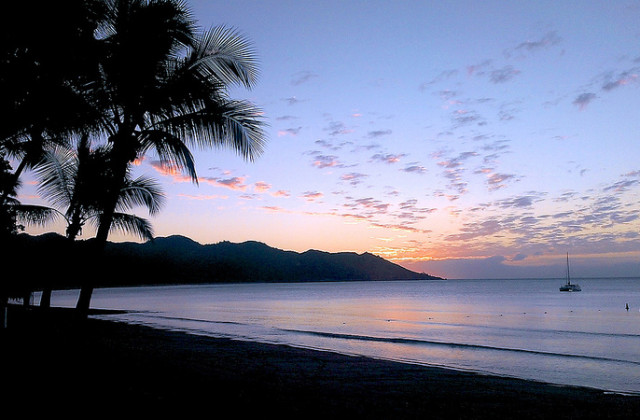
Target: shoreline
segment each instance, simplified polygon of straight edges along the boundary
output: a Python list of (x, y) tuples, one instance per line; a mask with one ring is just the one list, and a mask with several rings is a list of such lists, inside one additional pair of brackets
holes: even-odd
[(182, 413), (207, 409), (218, 411), (230, 406), (236, 414), (262, 415), (272, 413), (282, 417), (344, 415), (373, 418), (493, 418), (497, 416), (513, 418), (625, 418), (640, 413), (640, 398), (596, 389), (561, 385), (420, 365), (279, 345), (201, 336), (99, 319), (76, 320), (71, 310), (55, 308), (49, 311), (9, 307), (9, 327), (0, 334), (6, 355), (2, 367), (12, 385), (2, 400), (28, 405), (34, 409), (80, 403), (116, 413), (126, 410), (163, 413), (172, 410)]

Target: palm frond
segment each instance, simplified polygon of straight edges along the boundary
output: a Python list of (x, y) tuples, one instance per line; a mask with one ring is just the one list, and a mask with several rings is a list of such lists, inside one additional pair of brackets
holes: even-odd
[(202, 77), (208, 80), (218, 81), (225, 85), (240, 84), (250, 89), (256, 81), (258, 74), (256, 55), (251, 42), (236, 30), (222, 26), (217, 26), (203, 33), (197, 40), (191, 55), (187, 59), (186, 64), (187, 68), (198, 73)]
[(50, 201), (54, 206), (61, 207), (69, 206), (72, 200), (74, 183), (74, 179), (78, 164), (76, 154), (71, 150), (59, 147), (45, 153), (40, 163), (35, 169), (35, 173), (39, 181), (38, 190), (42, 197)]
[(140, 132), (140, 141), (142, 145), (142, 154), (151, 148), (156, 152), (162, 164), (176, 169), (182, 172), (186, 172), (193, 182), (197, 184), (197, 176), (194, 159), (192, 154), (180, 137), (174, 135), (168, 130), (163, 130), (151, 129)]
[(19, 223), (23, 223), (27, 225), (44, 226), (51, 222), (55, 222), (62, 215), (58, 210), (51, 208), (42, 206), (18, 204), (18, 205), (13, 206), (16, 215), (16, 219)]
[(126, 209), (130, 209), (136, 206), (142, 206), (146, 207), (151, 215), (158, 213), (164, 203), (164, 194), (161, 190), (160, 185), (152, 178), (142, 176), (132, 180), (128, 180), (127, 184), (121, 191), (117, 208), (121, 210)]
[(150, 222), (145, 219), (135, 215), (120, 213), (114, 213), (113, 220), (111, 226), (110, 231), (120, 231), (126, 234), (131, 234), (136, 236), (143, 240), (153, 240), (153, 229)]
[(211, 100), (202, 102), (202, 106), (190, 108), (185, 105), (176, 115), (155, 122), (154, 127), (160, 131), (172, 133), (176, 137), (189, 141), (203, 148), (216, 147), (223, 147), (232, 149), (245, 159), (252, 161), (262, 154), (266, 140), (266, 134), (263, 128), (265, 124), (260, 118), (262, 111), (247, 101), (221, 100)]

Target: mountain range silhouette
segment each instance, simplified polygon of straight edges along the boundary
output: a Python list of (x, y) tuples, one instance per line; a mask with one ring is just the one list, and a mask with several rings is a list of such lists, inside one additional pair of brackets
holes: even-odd
[[(274, 282), (440, 280), (441, 278), (422, 273), (414, 272), (370, 253), (341, 252), (333, 253), (316, 250), (309, 250), (302, 253), (277, 249), (260, 242), (252, 241), (237, 243), (225, 241), (214, 244), (203, 245), (183, 236), (160, 237), (146, 243), (124, 242), (109, 242), (105, 250), (105, 259), (101, 262), (94, 259), (90, 251), (91, 239), (70, 243), (63, 236), (53, 233), (36, 236), (24, 234), (19, 235), (11, 253), (14, 267), (22, 267), (24, 281), (39, 283), (45, 281), (53, 284), (55, 288), (77, 287), (88, 275), (97, 287), (169, 284), (190, 284), (230, 282)], [(68, 268), (60, 271), (51, 270), (55, 266)]]

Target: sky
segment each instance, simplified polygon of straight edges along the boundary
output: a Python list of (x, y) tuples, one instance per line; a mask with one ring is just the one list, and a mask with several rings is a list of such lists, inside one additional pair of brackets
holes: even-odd
[[(268, 140), (263, 155), (249, 163), (227, 149), (195, 150), (199, 179), (198, 186), (162, 170), (150, 155), (135, 169), (160, 181), (168, 199), (161, 213), (150, 218), (157, 236), (183, 235), (201, 243), (260, 241), (277, 248), (301, 252), (312, 249), (334, 252), (369, 252), (417, 271), (450, 278), (563, 277), (566, 254), (570, 252), (573, 276), (640, 276), (640, 0), (590, 1), (304, 1), (248, 0), (187, 2), (203, 29), (220, 25), (235, 28), (253, 42), (261, 72), (254, 89), (231, 88), (231, 97), (249, 100), (263, 110)], [(39, 203), (36, 186), (26, 181), (18, 197), (24, 202)], [(130, 240), (136, 238), (113, 235), (110, 240)]]

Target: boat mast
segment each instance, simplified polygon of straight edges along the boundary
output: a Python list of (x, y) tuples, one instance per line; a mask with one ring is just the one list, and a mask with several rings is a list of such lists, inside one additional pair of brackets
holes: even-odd
[(570, 285), (570, 277), (569, 266), (568, 251), (567, 254), (567, 259), (566, 257), (567, 263), (567, 284)]

